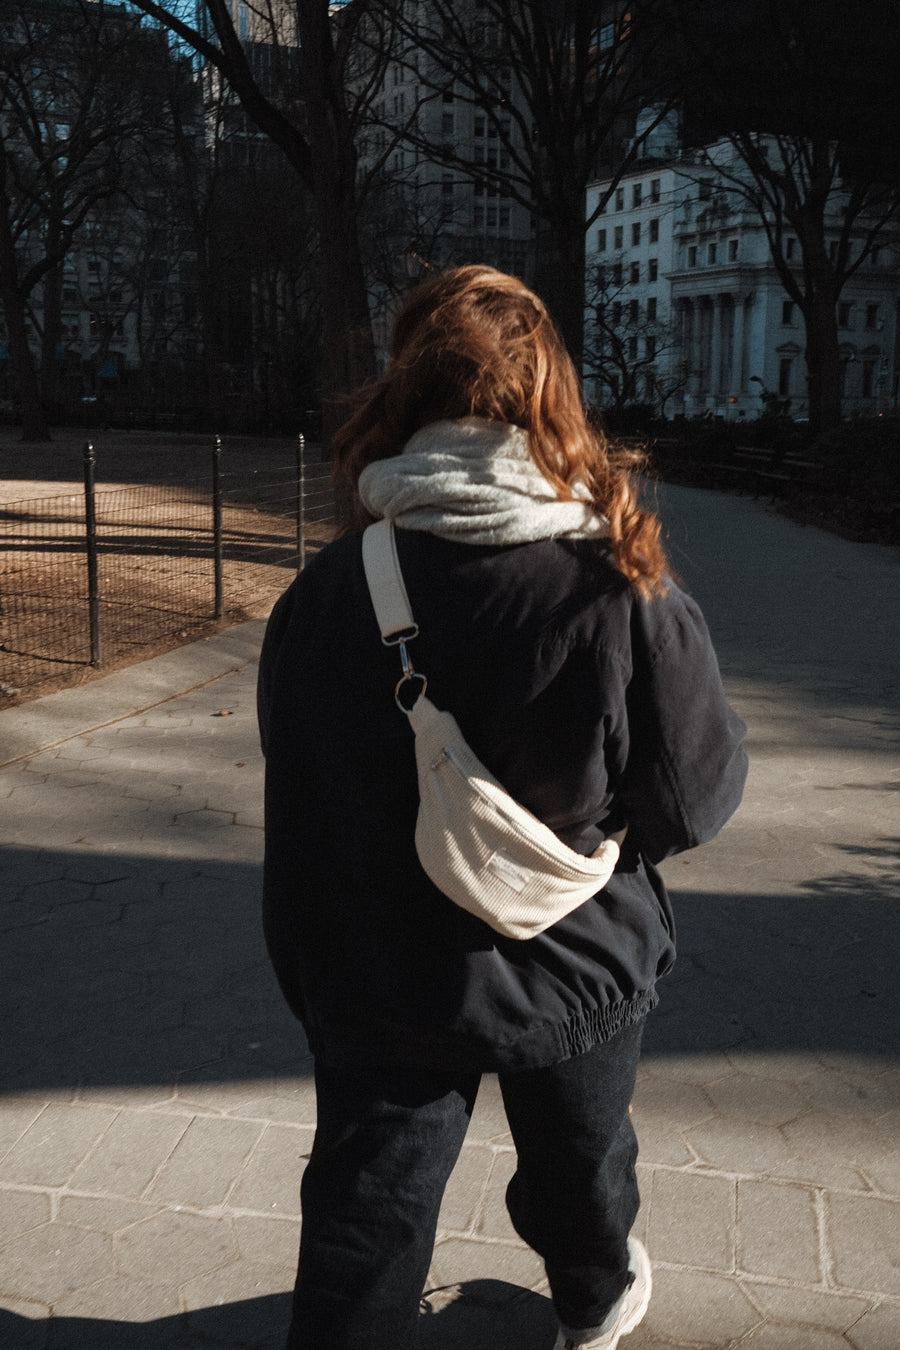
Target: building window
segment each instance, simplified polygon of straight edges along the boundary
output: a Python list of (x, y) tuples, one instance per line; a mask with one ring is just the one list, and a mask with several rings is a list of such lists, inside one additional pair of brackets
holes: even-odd
[(873, 397), (875, 381), (876, 361), (868, 359), (863, 362), (862, 369), (862, 386), (861, 391), (863, 399), (869, 399)]
[(623, 271), (621, 262), (618, 262), (613, 265), (612, 276), (613, 285), (617, 286), (621, 286), (623, 281)]
[(696, 267), (697, 263), (697, 246), (689, 246), (688, 251), (688, 266), (691, 268)]
[(637, 323), (639, 319), (639, 303), (637, 299), (634, 299), (629, 302), (628, 311), (629, 322), (633, 323)]
[(708, 179), (700, 180), (698, 191), (698, 197), (700, 201), (710, 200), (712, 196), (712, 181)]
[(620, 302), (614, 302), (612, 309), (612, 320), (614, 326), (618, 326), (621, 322), (622, 306)]
[(641, 226), (640, 222), (633, 222), (631, 229), (631, 240), (632, 246), (639, 246), (641, 239)]
[(738, 261), (739, 241), (736, 239), (730, 239), (728, 245), (728, 258), (730, 262)]
[(628, 359), (632, 361), (637, 360), (638, 350), (638, 340), (636, 336), (629, 336), (627, 343), (627, 347)]
[(647, 320), (651, 322), (655, 322), (657, 318), (657, 298), (652, 296), (647, 298)]
[(624, 235), (624, 231), (623, 226), (616, 226), (614, 232), (614, 248), (618, 250), (623, 247)]
[(660, 201), (661, 189), (661, 181), (659, 178), (651, 179), (650, 186), (650, 198), (652, 203), (657, 203)]
[(648, 260), (648, 282), (655, 282), (658, 277), (658, 261), (655, 257)]
[(606, 251), (607, 243), (607, 233), (606, 229), (599, 229), (597, 235), (597, 251), (602, 252)]
[(442, 115), (442, 134), (445, 138), (453, 135), (454, 129), (454, 116), (453, 112), (444, 112)]
[(866, 306), (866, 329), (874, 329), (878, 327), (878, 321), (879, 307), (878, 303), (868, 303)]
[(716, 262), (717, 258), (717, 246), (714, 242), (708, 244), (707, 256), (708, 264), (713, 266)]
[(649, 223), (649, 241), (651, 244), (659, 242), (659, 218), (652, 218)]
[(795, 238), (791, 237), (788, 237), (785, 242), (784, 253), (786, 259), (790, 260), (794, 257), (796, 242)]
[(630, 270), (630, 282), (633, 286), (639, 284), (640, 280), (640, 263), (636, 261), (631, 263)]
[(650, 335), (645, 338), (645, 347), (646, 357), (649, 361), (655, 359), (656, 353), (656, 339), (654, 335)]
[(632, 208), (636, 208), (640, 206), (642, 201), (642, 183), (635, 183), (632, 187)]
[(851, 311), (852, 307), (849, 302), (840, 302), (838, 306), (838, 324), (840, 328), (851, 328)]
[(615, 208), (618, 212), (624, 208), (624, 189), (618, 188), (615, 194)]
[(784, 357), (779, 361), (779, 377), (778, 392), (780, 397), (786, 397), (790, 395), (791, 389), (791, 380), (792, 362), (791, 358)]
[(794, 316), (794, 305), (792, 301), (785, 299), (782, 303), (782, 319), (781, 317), (782, 326), (793, 326)]

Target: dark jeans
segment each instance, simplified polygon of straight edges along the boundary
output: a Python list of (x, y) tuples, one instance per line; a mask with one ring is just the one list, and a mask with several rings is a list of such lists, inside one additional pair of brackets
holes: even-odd
[[(442, 1195), (462, 1145), (477, 1094), (480, 1074), (331, 1066), (316, 1064), (318, 1119), (314, 1145), (302, 1182), (302, 1226), (299, 1264), (287, 1350), (410, 1350), (415, 1345), (420, 1301), (429, 1269)], [(643, 1024), (638, 1024), (588, 1052), (550, 1068), (498, 1075), (508, 1122), (517, 1153), (517, 1170), (507, 1189), (507, 1206), (516, 1231), (544, 1259), (557, 1316), (568, 1327), (597, 1326), (628, 1284), (626, 1240), (640, 1205), (634, 1171), (638, 1147), (628, 1114), (637, 1068)]]

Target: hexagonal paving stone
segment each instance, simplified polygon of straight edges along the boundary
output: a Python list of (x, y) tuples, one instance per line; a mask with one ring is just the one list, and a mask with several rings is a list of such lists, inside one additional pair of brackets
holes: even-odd
[(855, 1350), (895, 1350), (900, 1343), (900, 1303), (895, 1302), (885, 1303), (865, 1313), (846, 1333), (846, 1339)]
[(237, 1256), (236, 1242), (228, 1219), (206, 1217), (168, 1211), (163, 1211), (123, 1230), (113, 1239), (116, 1266), (118, 1270), (159, 1286), (173, 1289), (188, 1281), (226, 1264)]
[(283, 1215), (295, 1215), (299, 1213), (299, 1187), (306, 1160), (312, 1147), (314, 1129), (269, 1124), (251, 1159), (242, 1172), (234, 1189), (227, 1199), (231, 1207), (263, 1213), (277, 1213)]
[(453, 1237), (436, 1243), (428, 1279), (428, 1287), (465, 1284), (471, 1281), (499, 1281), (539, 1292), (547, 1287), (545, 1269), (539, 1256), (522, 1243), (488, 1243)]
[(685, 1140), (696, 1152), (703, 1162), (713, 1168), (736, 1174), (768, 1174), (773, 1172), (786, 1176), (795, 1176), (796, 1155), (778, 1127), (745, 1122), (735, 1119), (711, 1118), (684, 1131)]
[(829, 1227), (834, 1253), (834, 1278), (839, 1285), (858, 1290), (869, 1290), (900, 1298), (900, 1265), (897, 1238), (900, 1227), (900, 1202), (860, 1196), (832, 1194), (828, 1197)]
[(735, 1212), (735, 1184), (732, 1179), (658, 1170), (654, 1173), (649, 1220), (649, 1243), (657, 1260), (700, 1266), (730, 1272), (734, 1267), (733, 1235)]
[(799, 1327), (795, 1324), (779, 1323), (772, 1323), (752, 1331), (748, 1337), (741, 1341), (741, 1347), (750, 1347), (754, 1350), (784, 1350), (788, 1347), (792, 1350), (846, 1350), (847, 1343), (843, 1336), (819, 1327)]
[(115, 1117), (115, 1110), (97, 1106), (69, 1106), (51, 1103), (41, 1113), (0, 1163), (0, 1180), (42, 1186), (60, 1186), (67, 1181), (76, 1167), (104, 1133)]
[(92, 885), (84, 882), (61, 878), (57, 880), (36, 882), (25, 886), (21, 894), (24, 901), (49, 909), (64, 904), (74, 904), (88, 901), (92, 893)]
[(209, 1306), (229, 1304), (244, 1300), (256, 1299), (267, 1295), (287, 1292), (293, 1288), (294, 1272), (276, 1265), (239, 1258), (227, 1265), (183, 1285), (180, 1292), (182, 1307), (189, 1311), (201, 1310)]
[(743, 1270), (757, 1275), (791, 1279), (809, 1285), (823, 1283), (825, 1274), (819, 1267), (819, 1239), (815, 1196), (812, 1189), (757, 1181), (741, 1181), (738, 1186), (738, 1266)]
[(760, 1124), (781, 1125), (796, 1118), (809, 1108), (803, 1086), (784, 1081), (774, 1081), (738, 1074), (706, 1086), (705, 1091), (720, 1115)]
[[(179, 1311), (179, 1300), (176, 1290), (165, 1290), (139, 1279), (119, 1274), (108, 1276), (87, 1288), (77, 1290), (61, 1298), (54, 1306), (54, 1318), (101, 1318), (105, 1322), (144, 1324), (163, 1317), (175, 1317)], [(135, 1344), (139, 1335), (135, 1332)]]
[(26, 1290), (36, 1300), (53, 1304), (70, 1292), (92, 1284), (110, 1273), (112, 1268), (111, 1240), (107, 1236), (56, 1222), (46, 1224), (25, 1234), (4, 1251), (4, 1281), (10, 1289)]
[(183, 811), (179, 811), (174, 814), (174, 824), (192, 830), (218, 829), (233, 825), (234, 821), (233, 813), (206, 808)]
[(670, 1079), (663, 1079), (653, 1076), (638, 1083), (635, 1090), (633, 1105), (635, 1125), (638, 1130), (642, 1121), (652, 1122), (677, 1131), (704, 1121), (715, 1113), (703, 1087)]
[(219, 1117), (196, 1117), (191, 1122), (154, 1181), (149, 1193), (151, 1197), (200, 1208), (223, 1203), (234, 1179), (238, 1175), (265, 1128), (261, 1122), (251, 1122)]
[(686, 1269), (656, 1268), (653, 1274), (653, 1296), (642, 1329), (663, 1339), (709, 1350), (720, 1350), (748, 1332), (762, 1320), (736, 1280)]
[(74, 1172), (70, 1180), (70, 1187), (74, 1190), (140, 1199), (185, 1132), (188, 1123), (183, 1116), (132, 1110), (125, 1110), (120, 1113), (95, 1149)]
[(782, 1127), (782, 1132), (805, 1171), (797, 1174), (814, 1176), (824, 1185), (849, 1185), (858, 1189), (859, 1168), (865, 1169), (867, 1160), (883, 1156), (894, 1148), (895, 1142), (884, 1134), (878, 1124), (851, 1116), (819, 1111), (811, 1111)]
[(0, 1212), (2, 1212), (2, 1235), (0, 1235), (0, 1245), (17, 1241), (22, 1234), (49, 1222), (51, 1218), (50, 1196), (45, 1194), (17, 1191), (2, 1187), (0, 1191)]

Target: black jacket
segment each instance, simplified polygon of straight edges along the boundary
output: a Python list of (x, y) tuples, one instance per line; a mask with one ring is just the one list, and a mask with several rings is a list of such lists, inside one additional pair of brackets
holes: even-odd
[(510, 792), (574, 848), (588, 855), (605, 836), (627, 823), (628, 833), (616, 873), (602, 892), (541, 935), (524, 942), (503, 938), (435, 890), (418, 863), (413, 839), (418, 800), (412, 730), (392, 698), (400, 670), (397, 650), (382, 645), (363, 572), (359, 534), (347, 535), (318, 554), (275, 606), (265, 637), (259, 679), (259, 724), (267, 761), (264, 926), (274, 970), (316, 1053), (334, 1059), (484, 1070), (539, 1067), (581, 1052), (643, 1016), (655, 1002), (655, 982), (674, 961), (673, 919), (655, 862), (714, 837), (739, 804), (746, 771), (742, 722), (727, 705), (704, 621), (693, 601), (672, 584), (663, 597), (644, 602), (623, 579), (602, 542), (550, 540), (499, 549), (448, 542), (427, 534), (398, 530), (398, 550), (420, 635), (409, 647), (416, 668), (427, 674), (429, 698), (454, 714), (473, 749)]

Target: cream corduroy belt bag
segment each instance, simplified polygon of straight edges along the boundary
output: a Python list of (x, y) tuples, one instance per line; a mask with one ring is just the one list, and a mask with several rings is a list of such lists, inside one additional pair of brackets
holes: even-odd
[[(394, 692), (397, 705), (408, 717), (414, 733), (420, 802), (415, 835), (417, 854), (428, 877), (451, 900), (509, 938), (526, 939), (540, 933), (600, 891), (614, 871), (625, 830), (605, 840), (590, 858), (568, 848), (547, 826), (514, 799), (473, 753), (451, 713), (438, 710), (426, 696), (427, 678), (413, 669), (406, 646), (418, 634), (400, 568), (392, 522), (383, 519), (368, 527), (363, 534), (363, 563), (383, 642), (399, 648), (403, 672)], [(417, 683), (420, 689), (409, 708), (401, 699), (413, 692)]]

